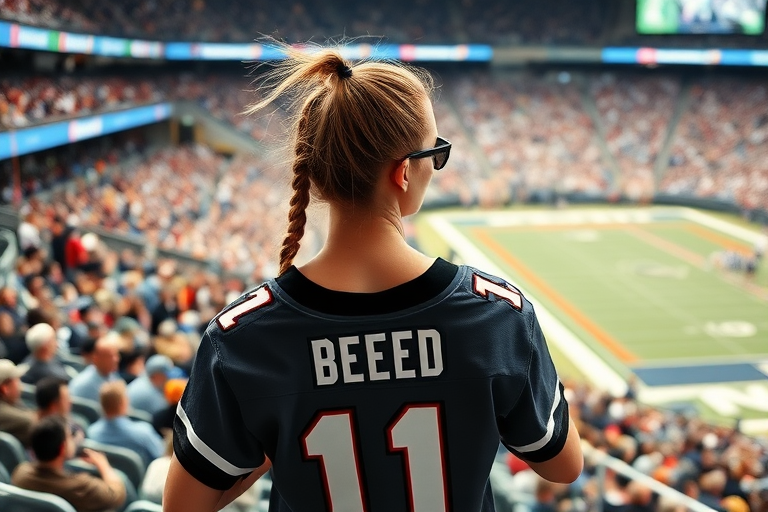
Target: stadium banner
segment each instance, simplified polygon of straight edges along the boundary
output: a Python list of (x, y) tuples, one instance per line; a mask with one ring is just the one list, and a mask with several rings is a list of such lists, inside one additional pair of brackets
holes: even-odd
[(0, 132), (0, 160), (23, 155), (120, 131), (161, 121), (169, 118), (173, 113), (172, 104), (167, 103), (152, 105), (87, 117), (40, 126), (6, 132)]
[(65, 53), (92, 54), (103, 56), (145, 58), (160, 59), (164, 57), (164, 46), (162, 42), (129, 39), (101, 36), (44, 29), (0, 21), (0, 47), (4, 47)]
[[(493, 51), (489, 45), (399, 45), (383, 44), (377, 45), (360, 44), (344, 46), (340, 49), (344, 57), (351, 60), (372, 59), (393, 59), (407, 61), (466, 61), (487, 62), (492, 59)], [(165, 58), (169, 60), (235, 60), (256, 61), (279, 60), (285, 57), (284, 53), (278, 48), (268, 45), (256, 44), (193, 43), (174, 42), (165, 44)], [(322, 49), (322, 47), (308, 46), (298, 46), (302, 50), (311, 52)]]
[[(0, 47), (5, 47), (68, 53), (90, 54), (115, 57), (177, 60), (241, 61), (266, 61), (283, 59), (284, 55), (280, 49), (273, 46), (256, 43), (232, 44), (227, 43), (159, 42), (55, 31), (0, 21)], [(599, 52), (602, 63), (654, 65), (660, 64), (689, 65), (768, 66), (768, 50), (651, 48), (647, 47), (607, 47), (603, 48), (541, 48), (544, 62), (594, 62), (594, 53)], [(357, 44), (344, 46), (340, 50), (346, 59), (359, 60), (367, 58), (433, 62), (491, 62), (494, 57), (494, 48), (488, 45), (433, 45)], [(306, 51), (315, 51), (321, 47), (300, 47)], [(497, 53), (502, 54), (510, 49), (499, 48)], [(528, 52), (538, 49), (532, 47), (524, 50)]]
[(768, 50), (705, 49), (682, 49), (638, 47), (607, 47), (602, 49), (602, 62), (613, 64), (631, 64), (654, 65), (661, 64), (684, 65), (703, 65), (710, 66), (715, 65), (738, 66), (768, 66)]
[[(177, 60), (242, 61), (260, 61), (279, 60), (285, 57), (281, 50), (273, 46), (256, 43), (233, 44), (229, 43), (162, 42), (156, 41), (140, 40), (49, 30), (0, 21), (0, 47), (5, 47), (66, 53), (91, 54), (99, 56)], [(359, 44), (342, 46), (342, 52), (349, 60), (359, 60), (368, 58), (410, 61), (459, 61), (490, 62), (493, 56), (493, 48), (487, 45), (428, 45)], [(301, 47), (308, 52), (321, 47)]]

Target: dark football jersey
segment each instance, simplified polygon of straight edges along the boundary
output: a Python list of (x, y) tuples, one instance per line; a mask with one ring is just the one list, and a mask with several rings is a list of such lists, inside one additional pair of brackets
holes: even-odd
[(174, 423), (175, 456), (191, 475), (210, 487), (224, 490), (270, 457), (275, 498), (271, 500), (270, 511), (398, 512), (493, 511), (493, 501), (487, 480), (500, 442), (522, 458), (539, 463), (560, 453), (568, 433), (568, 407), (532, 306), (517, 289), (498, 278), (466, 266), (458, 267), (439, 258), (425, 274), (393, 289), (371, 294), (330, 291), (309, 281), (295, 268), (239, 298), (212, 321), (205, 333)]

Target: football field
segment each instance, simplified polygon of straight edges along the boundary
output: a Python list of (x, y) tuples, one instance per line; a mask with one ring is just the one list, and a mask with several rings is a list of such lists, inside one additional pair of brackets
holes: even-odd
[(533, 302), (562, 376), (586, 379), (615, 393), (622, 393), (631, 374), (637, 377), (641, 400), (659, 405), (676, 406), (690, 402), (711, 419), (745, 418), (745, 427), (760, 431), (768, 431), (768, 265), (764, 259), (754, 275), (722, 268), (723, 254), (751, 255), (760, 231), (709, 214), (685, 208), (658, 207), (639, 209), (611, 208), (483, 212), (463, 211), (428, 213), (419, 219), (419, 235), (431, 232), (433, 246), (428, 252), (464, 262), (503, 277), (518, 287)]

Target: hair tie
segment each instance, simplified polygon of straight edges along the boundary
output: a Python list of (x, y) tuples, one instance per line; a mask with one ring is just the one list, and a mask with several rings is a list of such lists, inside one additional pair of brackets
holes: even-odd
[(344, 63), (340, 63), (337, 67), (337, 72), (340, 78), (350, 78), (352, 75), (352, 69)]

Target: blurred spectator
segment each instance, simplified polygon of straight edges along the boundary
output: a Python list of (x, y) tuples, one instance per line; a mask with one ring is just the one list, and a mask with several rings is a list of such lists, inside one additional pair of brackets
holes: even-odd
[(22, 462), (13, 472), (11, 483), (18, 487), (32, 491), (52, 493), (63, 498), (79, 511), (103, 512), (121, 506), (126, 498), (126, 490), (122, 480), (110, 465), (103, 454), (88, 449), (84, 450), (83, 460), (94, 465), (100, 474), (100, 478), (86, 473), (73, 473), (65, 469), (65, 462), (75, 456), (75, 444), (70, 431), (64, 419), (58, 416), (50, 416), (41, 420), (32, 431), (32, 446), (37, 462)]
[(131, 420), (127, 416), (130, 406), (125, 384), (122, 380), (103, 384), (99, 390), (100, 400), (103, 411), (104, 417), (88, 427), (87, 432), (88, 438), (101, 443), (124, 447), (132, 450), (139, 454), (144, 462), (145, 468), (153, 460), (161, 456), (164, 450), (162, 438), (157, 434), (149, 423)]
[(173, 452), (173, 443), (172, 436), (169, 435), (166, 439), (165, 444), (165, 453), (151, 462), (147, 468), (145, 475), (140, 488), (141, 494), (143, 498), (159, 504), (162, 503), (162, 499), (163, 491), (167, 477)]
[(20, 212), (23, 218), (22, 222), (20, 223), (17, 231), (19, 247), (23, 252), (30, 248), (41, 249), (42, 242), (39, 229), (37, 225), (37, 214), (32, 210), (28, 208), (26, 212), (23, 210)]
[(162, 436), (166, 436), (171, 434), (178, 404), (180, 401), (187, 383), (187, 378), (174, 378), (167, 381), (164, 387), (164, 394), (168, 405), (164, 408), (159, 410), (153, 414), (153, 425), (156, 431)]
[(55, 330), (48, 323), (38, 323), (27, 330), (25, 337), (27, 346), (31, 354), (24, 362), (29, 367), (20, 379), (25, 383), (34, 385), (44, 377), (56, 377), (69, 382), (70, 377), (62, 363), (56, 359), (58, 344)]
[(0, 359), (0, 431), (8, 432), (19, 440), (25, 447), (29, 447), (31, 430), (36, 420), (35, 413), (22, 405), (21, 398), (21, 382), (20, 377), (23, 373), (22, 369), (16, 366), (12, 361), (5, 359)]
[(0, 130), (5, 129), (21, 128), (31, 125), (103, 111), (112, 110), (159, 101), (162, 97), (158, 89), (148, 80), (122, 77), (89, 77), (60, 75), (54, 78), (37, 75), (32, 77), (15, 77), (6, 74), (0, 81)]
[(73, 396), (99, 401), (99, 390), (104, 383), (120, 379), (117, 373), (120, 358), (119, 353), (120, 342), (117, 333), (111, 332), (97, 339), (91, 359), (92, 363), (70, 381), (70, 391)]
[(172, 360), (174, 364), (189, 370), (194, 356), (194, 351), (189, 339), (189, 335), (179, 330), (176, 322), (173, 319), (169, 318), (159, 324), (157, 334), (153, 339), (153, 345), (156, 351)]
[(54, 415), (68, 418), (71, 411), (71, 402), (69, 394), (68, 384), (66, 380), (54, 377), (45, 377), (38, 382), (35, 388), (35, 401), (38, 408), (38, 416), (41, 418)]
[(155, 354), (148, 359), (145, 365), (145, 372), (130, 383), (127, 387), (127, 391), (131, 407), (137, 409), (153, 414), (168, 407), (168, 402), (165, 396), (164, 390), (168, 377), (169, 372), (174, 368), (173, 363), (168, 357), (159, 354)]
[(726, 512), (724, 508), (721, 504), (726, 483), (726, 477), (725, 472), (721, 469), (712, 469), (700, 476), (699, 481), (699, 486), (701, 491), (697, 499), (704, 504), (718, 511)]
[(119, 371), (118, 371), (120, 378), (128, 384), (132, 383), (138, 378), (145, 373), (146, 355), (146, 350), (142, 349), (135, 349), (128, 352), (121, 352), (120, 356)]
[(662, 191), (675, 195), (691, 195), (711, 198), (734, 203), (748, 210), (759, 208), (768, 211), (768, 88), (763, 81), (731, 77), (713, 77), (694, 83), (690, 93), (690, 107), (681, 117), (669, 159), (669, 168), (660, 185)]
[(73, 421), (71, 417), (71, 410), (72, 406), (67, 381), (54, 377), (47, 377), (40, 380), (37, 384), (35, 390), (35, 400), (38, 410), (37, 409), (38, 420), (51, 416), (58, 416), (66, 420), (72, 433), (73, 440), (78, 448), (85, 437), (85, 431), (82, 426)]
[(24, 316), (25, 310), (18, 302), (18, 292), (12, 287), (6, 285), (0, 289), (0, 339), (2, 339), (7, 352), (7, 357), (15, 363), (21, 362), (29, 353), (23, 336), (25, 327)]

